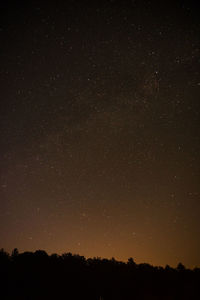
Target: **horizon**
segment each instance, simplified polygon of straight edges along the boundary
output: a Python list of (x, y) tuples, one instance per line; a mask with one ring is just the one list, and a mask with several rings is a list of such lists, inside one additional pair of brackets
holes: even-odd
[(64, 254), (72, 254), (72, 256), (76, 256), (77, 255), (83, 257), (87, 260), (88, 259), (98, 259), (105, 260), (103, 259), (110, 260), (115, 259), (117, 262), (128, 263), (128, 260), (131, 259), (138, 265), (143, 264), (148, 264), (154, 267), (160, 267), (164, 268), (167, 266), (172, 267), (170, 268), (176, 269), (177, 267), (180, 263), (187, 269), (188, 269), (192, 270), (196, 268), (200, 268), (200, 266), (196, 265), (190, 266), (184, 264), (180, 261), (177, 260), (177, 263), (173, 264), (173, 265), (168, 263), (164, 264), (154, 264), (153, 262), (145, 261), (138, 261), (132, 256), (126, 257), (128, 258), (123, 258), (112, 256), (108, 257), (96, 255), (84, 255), (83, 253), (79, 253), (73, 252), (68, 249), (64, 250), (66, 251), (53, 252), (38, 248), (39, 249), (25, 250), (20, 250), (20, 249), (16, 247), (11, 250), (12, 251), (7, 250), (4, 248), (0, 248), (0, 250), (3, 250), (11, 256), (12, 256), (12, 252), (17, 249), (19, 255), (27, 252), (30, 253), (34, 253), (38, 251), (42, 251), (46, 252), (48, 256), (54, 255), (55, 254), (59, 256), (61, 256)]

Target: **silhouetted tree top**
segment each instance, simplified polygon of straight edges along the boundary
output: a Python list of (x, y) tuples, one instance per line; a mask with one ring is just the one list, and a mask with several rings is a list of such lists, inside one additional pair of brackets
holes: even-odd
[(14, 248), (12, 252), (12, 256), (13, 258), (19, 255), (19, 252), (17, 248)]
[[(79, 299), (100, 300), (100, 296), (102, 300), (161, 299), (188, 300), (195, 299), (195, 293), (199, 295), (200, 269), (196, 268), (193, 270), (186, 269), (183, 264), (179, 263), (177, 268), (173, 268), (168, 265), (165, 268), (144, 263), (136, 264), (133, 258), (129, 258), (127, 262), (118, 261), (113, 258), (109, 259), (97, 257), (87, 259), (83, 256), (68, 252), (61, 255), (55, 254), (48, 255), (44, 250), (39, 250), (32, 252), (27, 251), (20, 254), (16, 247), (11, 255), (3, 249), (0, 250), (0, 281), (2, 284), (2, 293), (0, 292), (0, 299), (18, 299), (22, 300), (47, 299)], [(26, 297), (30, 294), (30, 298)]]
[(184, 271), (186, 269), (184, 265), (181, 263), (180, 262), (177, 266), (177, 270), (180, 271)]
[(127, 264), (131, 266), (136, 266), (136, 264), (132, 257), (131, 256), (128, 260)]

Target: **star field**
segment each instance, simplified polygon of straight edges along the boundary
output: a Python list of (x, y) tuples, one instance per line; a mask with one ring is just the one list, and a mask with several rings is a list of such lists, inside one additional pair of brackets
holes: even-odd
[(1, 4), (0, 38), (1, 42), (0, 57), (1, 106), (0, 115), (0, 164), (1, 174), (0, 197), (0, 243), (8, 252), (17, 246), (20, 251), (42, 249), (52, 253), (72, 252), (87, 256), (114, 257), (125, 261), (131, 256), (138, 262), (147, 262), (159, 265), (176, 265), (180, 261), (191, 268), (200, 264), (199, 256), (200, 244), (199, 238), (200, 148), (199, 134), (200, 64), (200, 24), (198, 18), (199, 7), (192, 1), (174, 1), (160, 4), (156, 1), (102, 1), (96, 4), (89, 1), (65, 1), (47, 5), (39, 3)]

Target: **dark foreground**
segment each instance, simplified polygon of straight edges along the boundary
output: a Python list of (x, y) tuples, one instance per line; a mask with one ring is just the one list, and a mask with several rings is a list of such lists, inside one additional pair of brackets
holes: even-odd
[(134, 259), (129, 259), (127, 263), (117, 261), (113, 259), (109, 260), (100, 258), (86, 259), (82, 256), (67, 253), (60, 256), (55, 254), (48, 256), (46, 252), (41, 250), (34, 252), (26, 252), (19, 254), (15, 248), (11, 256), (1, 249), (0, 254), (0, 299), (40, 300), (49, 299), (70, 299), (104, 300), (155, 299), (172, 299), (176, 300), (181, 299), (200, 299), (200, 268), (192, 270), (187, 269), (180, 263), (176, 269), (166, 266), (165, 268), (159, 267), (154, 267), (148, 264), (135, 264)]

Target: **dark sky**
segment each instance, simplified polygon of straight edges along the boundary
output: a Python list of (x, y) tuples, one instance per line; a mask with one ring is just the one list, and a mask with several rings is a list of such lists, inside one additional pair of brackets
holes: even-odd
[(156, 265), (176, 265), (180, 261), (188, 267), (200, 266), (200, 129), (199, 125), (200, 99), (200, 36), (199, 7), (192, 1), (71, 1), (45, 2), (27, 1), (6, 2), (1, 4), (0, 33), (0, 170), (1, 174), (0, 197), (0, 246), (10, 251), (16, 246), (20, 251), (42, 249), (50, 253), (73, 252), (89, 257), (98, 256), (126, 260), (132, 256), (137, 263), (146, 262)]

